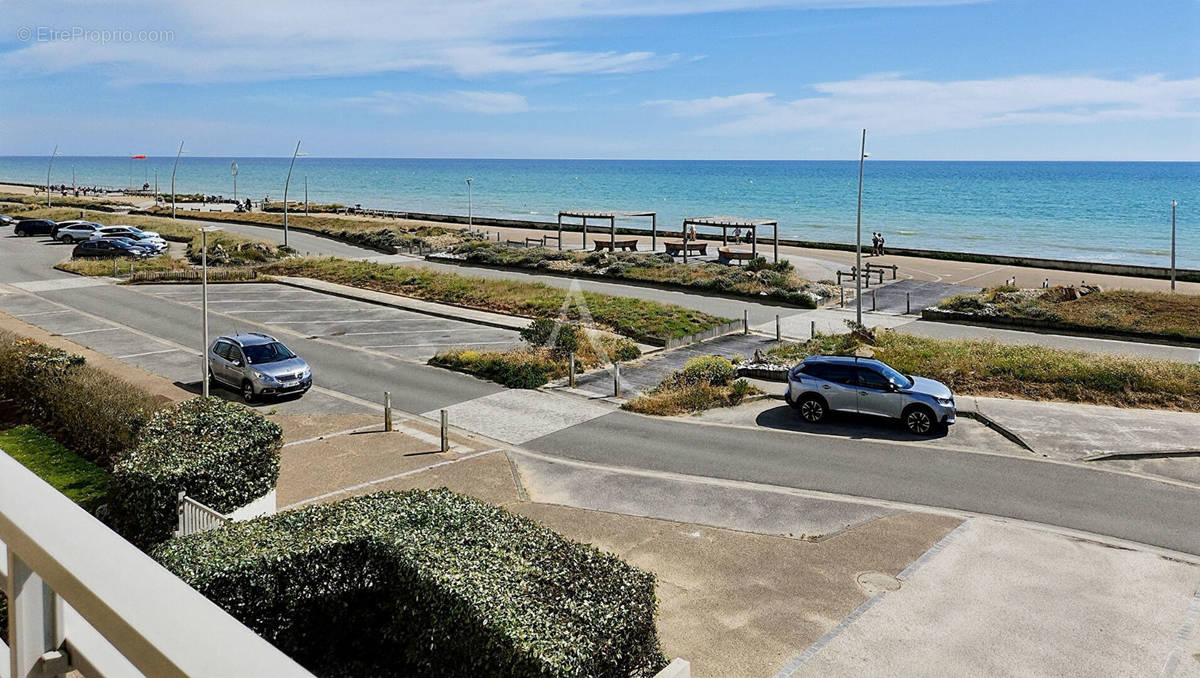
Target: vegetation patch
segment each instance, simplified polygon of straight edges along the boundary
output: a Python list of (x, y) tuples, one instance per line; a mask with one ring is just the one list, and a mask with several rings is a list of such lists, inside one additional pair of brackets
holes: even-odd
[(120, 453), (132, 445), (138, 433), (162, 403), (148, 393), (103, 371), (86, 364), (83, 357), (0, 330), (0, 396), (7, 411), (13, 413), (16, 420), (36, 426), (88, 460), (110, 470)]
[(644, 343), (662, 344), (666, 339), (688, 336), (731, 321), (679, 306), (635, 298), (610, 295), (584, 291), (572, 297), (568, 291), (542, 283), (513, 280), (494, 280), (408, 267), (391, 266), (374, 262), (344, 260), (333, 258), (298, 258), (279, 262), (260, 269), (260, 273), (314, 278), (356, 287), (490, 311), (534, 318), (561, 318), (569, 322), (579, 322), (589, 315), (595, 327), (640, 340)]
[(1060, 287), (1028, 290), (1002, 286), (979, 293), (960, 295), (941, 301), (939, 309), (972, 314), (982, 320), (1004, 321), (1009, 320), (1024, 321), (1084, 331), (1149, 335), (1170, 339), (1200, 340), (1200, 296), (1176, 293), (1123, 290), (1103, 291), (1088, 288)]
[(998, 395), (1035, 400), (1056, 400), (1125, 407), (1163, 408), (1200, 412), (1200, 365), (1113, 355), (1098, 354), (1024, 345), (1011, 345), (988, 341), (947, 340), (918, 337), (877, 330), (871, 346), (871, 333), (823, 335), (804, 343), (784, 344), (771, 349), (767, 356), (784, 364), (793, 364), (810, 355), (823, 354), (851, 355), (864, 345), (869, 345), (875, 356), (901, 372), (941, 380), (957, 393), (968, 395)]
[(577, 324), (563, 323), (548, 319), (537, 319), (520, 333), (527, 346), (506, 351), (481, 351), (469, 349), (454, 349), (439, 353), (429, 360), (429, 364), (472, 374), (514, 388), (534, 389), (568, 374), (570, 355), (575, 355), (577, 369), (581, 371), (605, 366), (614, 361), (628, 361), (640, 357), (641, 352), (636, 343), (627, 338), (601, 332), (589, 331)]
[(663, 416), (693, 413), (717, 407), (736, 406), (748, 396), (763, 392), (744, 379), (735, 379), (737, 369), (730, 360), (713, 355), (695, 357), (687, 361), (682, 369), (674, 371), (652, 390), (621, 405), (623, 409), (649, 415)]
[(634, 281), (716, 293), (737, 295), (781, 301), (807, 308), (815, 308), (822, 299), (833, 296), (828, 286), (802, 279), (787, 260), (772, 264), (760, 256), (744, 266), (732, 266), (716, 263), (686, 264), (677, 262), (665, 253), (607, 252), (586, 252), (545, 248), (520, 248), (489, 241), (466, 242), (451, 248), (449, 254), (472, 264), (517, 267), (566, 274)]
[(222, 513), (228, 513), (274, 490), (279, 471), (279, 451), (282, 444), (282, 432), (279, 426), (253, 411), (219, 398), (194, 398), (159, 411), (140, 432), (136, 446), (120, 458), (113, 470), (111, 510), (114, 524), (126, 539), (142, 547), (158, 543), (170, 537), (177, 522), (176, 509), (178, 491), (184, 491), (190, 497)]
[(62, 261), (55, 265), (55, 269), (87, 276), (112, 276), (129, 275), (131, 270), (135, 273), (152, 271), (156, 272), (189, 270), (193, 267), (186, 261), (166, 256), (159, 256), (147, 258), (121, 257), (109, 258), (75, 258)]
[(445, 490), (386, 492), (290, 511), (163, 543), (153, 554), (166, 567), (314, 673), (323, 676), (395, 675), (414, 676), (503, 676), (649, 678), (666, 664), (655, 630), (655, 577), (591, 546), (573, 542), (536, 523), (498, 507)]
[(84, 509), (92, 513), (106, 503), (110, 476), (104, 469), (76, 454), (33, 426), (23, 425), (0, 432), (0, 448), (30, 470)]

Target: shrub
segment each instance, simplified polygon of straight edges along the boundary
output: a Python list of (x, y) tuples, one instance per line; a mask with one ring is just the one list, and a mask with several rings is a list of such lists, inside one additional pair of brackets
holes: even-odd
[(689, 359), (685, 364), (682, 370), (683, 380), (688, 384), (705, 383), (714, 386), (723, 386), (729, 383), (737, 371), (732, 362), (722, 357), (713, 355), (704, 355)]
[[(577, 351), (580, 345), (580, 336), (583, 331), (578, 325), (561, 323), (549, 318), (537, 318), (528, 326), (519, 332), (520, 338), (533, 347), (547, 347), (560, 356), (568, 355)], [(553, 339), (553, 346), (549, 345)]]
[(153, 553), (162, 564), (309, 669), (322, 676), (379, 675), (432, 676), (649, 677), (666, 664), (655, 630), (655, 577), (593, 547), (573, 542), (536, 523), (495, 506), (442, 489), (379, 493), (283, 513), (169, 541)]
[(38, 427), (86, 459), (110, 470), (118, 455), (132, 445), (138, 432), (161, 405), (160, 401), (144, 391), (86, 364), (82, 357), (0, 330), (0, 397), (7, 399), (21, 420)]
[(481, 352), (483, 351), (455, 349), (437, 354), (427, 362), (431, 365), (462, 371), (497, 382), (510, 388), (533, 389), (546, 384), (549, 380), (565, 373), (564, 366), (543, 348)]
[(169, 538), (176, 522), (176, 503), (179, 490), (219, 512), (227, 513), (248, 503), (274, 489), (279, 471), (279, 451), (283, 438), (279, 426), (253, 411), (217, 397), (193, 399), (159, 411), (141, 431), (136, 445), (115, 465), (111, 491), (113, 520), (119, 532), (133, 543), (145, 547)]

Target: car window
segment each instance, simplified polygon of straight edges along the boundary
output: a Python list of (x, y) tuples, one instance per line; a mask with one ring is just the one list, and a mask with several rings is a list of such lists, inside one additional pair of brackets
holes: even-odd
[(250, 346), (246, 346), (245, 351), (249, 364), (260, 364), (277, 362), (295, 357), (295, 354), (290, 351), (286, 346), (278, 342), (270, 342), (272, 343)]
[(912, 380), (889, 366), (883, 365), (879, 368), (883, 376), (892, 383), (901, 388), (910, 388), (913, 384)]
[(890, 382), (884, 376), (872, 369), (861, 367), (858, 370), (859, 385), (868, 388), (880, 390), (888, 390), (890, 387)]
[(214, 351), (217, 355), (227, 360), (232, 360), (234, 347), (229, 342), (218, 342), (218, 343)]

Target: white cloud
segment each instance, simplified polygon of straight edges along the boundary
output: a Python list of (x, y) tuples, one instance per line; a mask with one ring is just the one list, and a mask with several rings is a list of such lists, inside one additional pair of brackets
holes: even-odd
[(1085, 76), (1029, 75), (992, 79), (939, 82), (879, 76), (813, 85), (817, 96), (784, 101), (770, 94), (756, 93), (688, 100), (663, 100), (645, 102), (676, 116), (710, 115), (721, 119), (704, 131), (711, 134), (751, 135), (785, 131), (869, 128), (898, 134), (930, 132), (1016, 124), (1067, 124), (1200, 117), (1200, 78), (1169, 80), (1158, 74), (1123, 80)]
[(146, 0), (114, 0), (103, 3), (74, 0), (47, 3), (42, 0), (8, 0), (0, 17), (0, 35), (21, 37), (20, 28), (90, 29), (170, 31), (170, 40), (107, 42), (83, 40), (26, 40), (0, 55), (0, 70), (10, 75), (29, 76), (96, 68), (117, 82), (224, 82), (353, 75), (412, 70), (442, 70), (469, 77), (503, 73), (533, 74), (624, 73), (660, 68), (679, 58), (646, 50), (622, 52), (572, 49), (571, 39), (585, 35), (580, 22), (595, 18), (675, 15), (776, 8), (842, 8), (952, 5), (979, 0), (531, 0), (357, 0), (300, 3), (282, 0), (211, 0), (175, 3)]
[(441, 94), (424, 94), (378, 91), (364, 97), (349, 97), (336, 100), (332, 103), (363, 107), (376, 113), (389, 114), (402, 114), (433, 106), (451, 111), (484, 114), (510, 114), (528, 111), (530, 107), (525, 97), (519, 94), (506, 92), (474, 91), (456, 90)]

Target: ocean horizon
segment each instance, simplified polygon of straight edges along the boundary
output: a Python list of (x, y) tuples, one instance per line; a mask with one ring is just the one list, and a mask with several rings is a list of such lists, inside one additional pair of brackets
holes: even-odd
[[(296, 162), (287, 199), (302, 202), (307, 179), (309, 201), (408, 211), (465, 215), (468, 210), (467, 177), (472, 177), (471, 211), (478, 216), (554, 221), (560, 209), (656, 211), (659, 225), (676, 228), (685, 217), (728, 215), (779, 220), (781, 237), (824, 242), (853, 243), (859, 178), (857, 161), (731, 160), (595, 160), (299, 157)], [(1188, 206), (1200, 204), (1200, 162), (1130, 161), (917, 161), (867, 160), (863, 191), (863, 238), (879, 230), (890, 246), (1155, 266), (1170, 266), (1171, 200), (1177, 200), (1177, 267), (1200, 268), (1200, 221)], [(185, 157), (179, 161), (175, 192), (234, 196), (230, 162), (238, 162), (237, 197), (282, 199), (290, 157)], [(160, 192), (169, 192), (173, 156), (131, 160), (126, 156), (57, 156), (50, 184), (89, 185), (118, 188), (157, 181)], [(45, 183), (48, 156), (0, 156), (0, 182)]]

